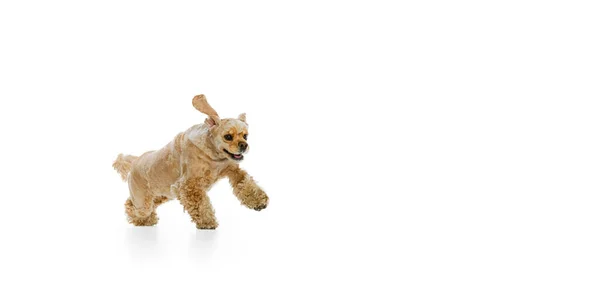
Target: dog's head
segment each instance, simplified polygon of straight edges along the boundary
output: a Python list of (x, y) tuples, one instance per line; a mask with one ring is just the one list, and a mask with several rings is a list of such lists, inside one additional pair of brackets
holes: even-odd
[(248, 126), (245, 113), (240, 114), (237, 119), (230, 118), (224, 119), (220, 119), (217, 113), (208, 103), (204, 95), (199, 95), (194, 97), (193, 104), (196, 109), (209, 116), (204, 122), (208, 129), (208, 138), (214, 147), (215, 155), (221, 158), (226, 158), (236, 162), (242, 161), (245, 154), (249, 151), (248, 138)]

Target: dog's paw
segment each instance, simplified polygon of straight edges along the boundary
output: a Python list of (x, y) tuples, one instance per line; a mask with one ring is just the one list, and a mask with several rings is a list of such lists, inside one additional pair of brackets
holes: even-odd
[(260, 211), (266, 208), (268, 206), (266, 205), (261, 205), (259, 206), (258, 206), (254, 208), (253, 209), (257, 211)]
[(259, 211), (266, 208), (269, 202), (269, 198), (263, 190), (258, 187), (252, 182), (244, 185), (236, 190), (236, 195), (240, 201), (242, 205), (246, 206), (248, 208)]
[(213, 230), (217, 229), (218, 225), (202, 225), (196, 224), (196, 228), (198, 229), (205, 230)]
[(265, 203), (262, 203), (254, 207), (253, 209), (257, 211), (260, 211), (264, 209), (268, 206), (268, 197)]
[(249, 205), (250, 208), (257, 211), (260, 211), (264, 209), (268, 206), (269, 200), (268, 196), (262, 192), (261, 191), (261, 196), (257, 197), (259, 198), (252, 203), (254, 204)]
[(217, 223), (211, 224), (200, 224), (196, 223), (196, 228), (202, 230), (213, 230), (217, 228), (218, 226), (218, 224)]

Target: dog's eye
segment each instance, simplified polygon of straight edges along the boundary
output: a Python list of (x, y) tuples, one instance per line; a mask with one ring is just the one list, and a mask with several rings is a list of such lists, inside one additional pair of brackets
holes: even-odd
[(243, 135), (244, 140), (247, 140), (248, 135), (246, 134)]
[(224, 137), (224, 139), (228, 141), (232, 141), (233, 139), (232, 135), (230, 134), (226, 134)]

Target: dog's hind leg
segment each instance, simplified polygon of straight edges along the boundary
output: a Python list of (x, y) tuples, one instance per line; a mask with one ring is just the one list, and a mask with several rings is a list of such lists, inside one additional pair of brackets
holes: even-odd
[(155, 210), (149, 211), (135, 207), (130, 197), (125, 201), (125, 208), (128, 222), (136, 226), (151, 226), (155, 225), (158, 221), (158, 217)]
[(158, 222), (158, 218), (154, 208), (156, 208), (155, 199), (145, 184), (140, 184), (139, 179), (132, 175), (129, 178), (130, 197), (125, 203), (125, 208), (128, 222), (136, 226), (150, 226), (154, 225)]

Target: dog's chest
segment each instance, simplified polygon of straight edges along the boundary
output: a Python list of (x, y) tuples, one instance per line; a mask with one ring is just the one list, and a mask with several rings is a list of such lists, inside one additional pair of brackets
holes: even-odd
[(208, 168), (206, 168), (202, 171), (202, 175), (201, 176), (203, 177), (212, 184), (217, 183), (215, 182), (224, 176), (224, 175), (227, 171), (230, 165), (226, 163), (211, 163)]
[(215, 166), (214, 170), (215, 172), (215, 176), (216, 180), (217, 180), (222, 177), (223, 177), (229, 166), (230, 165), (223, 163), (221, 163), (216, 166)]

